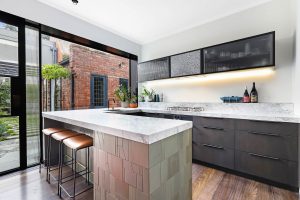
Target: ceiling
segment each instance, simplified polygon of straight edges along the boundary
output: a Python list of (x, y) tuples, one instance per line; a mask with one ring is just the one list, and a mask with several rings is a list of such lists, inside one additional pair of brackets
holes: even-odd
[(146, 44), (171, 35), (218, 19), (262, 4), (272, 0), (104, 0), (79, 0), (79, 4), (75, 5), (69, 0), (36, 0), (74, 16), (128, 39), (139, 44)]

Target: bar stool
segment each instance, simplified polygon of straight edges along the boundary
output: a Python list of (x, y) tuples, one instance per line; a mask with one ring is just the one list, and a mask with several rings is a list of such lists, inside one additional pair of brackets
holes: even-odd
[(51, 138), (52, 134), (66, 130), (62, 128), (45, 128), (47, 129), (43, 129), (42, 132), (45, 136), (46, 138), (47, 136), (47, 151), (45, 156), (45, 160), (44, 161), (42, 157), (40, 162), (39, 169), (39, 173), (41, 173), (41, 168), (43, 162), (45, 166), (46, 164), (47, 170), (47, 182), (48, 180), (48, 168), (50, 164), (50, 159), (51, 143)]
[[(57, 189), (59, 192), (59, 179), (60, 175), (59, 172), (59, 167), (61, 163), (64, 163), (63, 159), (61, 156), (61, 152), (63, 152), (62, 145), (63, 141), (67, 139), (81, 135), (83, 135), (82, 134), (69, 130), (63, 130), (65, 131), (58, 132), (51, 135), (51, 137), (55, 140), (59, 142), (59, 150), (58, 148), (59, 156), (58, 167), (51, 169), (51, 167), (49, 167), (48, 179), (50, 183), (50, 176), (52, 176), (54, 180), (58, 181), (57, 185)], [(51, 171), (55, 171), (53, 170), (58, 170), (58, 175), (56, 179), (56, 177), (52, 175)], [(67, 165), (72, 165), (73, 167), (73, 163), (74, 161), (72, 156), (72, 160), (68, 162), (67, 161)]]
[[(91, 186), (81, 191), (76, 194), (76, 178), (77, 174), (82, 175), (86, 175), (86, 181), (89, 186), (89, 174), (91, 173), (89, 170), (90, 166), (89, 165), (89, 147), (93, 147), (93, 138), (86, 135), (81, 135), (67, 139), (63, 141), (63, 144), (72, 149), (72, 153), (74, 158), (74, 164), (75, 162), (73, 174), (73, 179), (63, 182), (62, 173), (63, 170), (62, 161), (59, 166), (60, 170), (59, 187), (59, 195), (61, 198), (61, 190), (62, 190), (71, 198), (75, 199), (76, 196), (94, 187)], [(77, 166), (76, 168), (77, 162), (77, 152), (82, 149), (86, 149), (86, 163), (85, 170), (83, 170), (79, 172), (77, 172)], [(68, 191), (64, 188), (63, 184), (72, 180), (73, 180), (73, 195), (70, 195)], [(85, 173), (81, 174), (80, 173), (85, 171)]]

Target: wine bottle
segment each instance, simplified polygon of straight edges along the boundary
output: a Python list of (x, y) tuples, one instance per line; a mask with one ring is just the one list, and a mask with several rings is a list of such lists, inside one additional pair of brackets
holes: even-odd
[(249, 103), (250, 102), (250, 98), (247, 88), (247, 87), (246, 85), (245, 91), (243, 97), (243, 103)]
[(255, 82), (253, 82), (253, 86), (251, 91), (250, 96), (251, 103), (258, 103), (258, 93), (255, 86)]

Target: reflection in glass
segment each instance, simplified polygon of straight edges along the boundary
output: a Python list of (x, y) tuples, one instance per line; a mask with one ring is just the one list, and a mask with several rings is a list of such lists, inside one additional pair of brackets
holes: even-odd
[(272, 33), (263, 35), (247, 39), (215, 46), (204, 49), (204, 73), (220, 72), (225, 71), (241, 69), (255, 67), (269, 66), (274, 65), (273, 60), (274, 47), (273, 46), (273, 34)]
[(20, 152), (19, 145), (19, 117), (0, 117), (0, 172), (2, 172), (19, 167), (19, 150)]
[(0, 77), (0, 116), (4, 116), (12, 114), (11, 113), (11, 87), (10, 78), (6, 77)]
[(0, 22), (0, 71), (0, 75), (5, 76), (14, 76), (14, 77), (18, 76), (18, 27), (8, 24)]

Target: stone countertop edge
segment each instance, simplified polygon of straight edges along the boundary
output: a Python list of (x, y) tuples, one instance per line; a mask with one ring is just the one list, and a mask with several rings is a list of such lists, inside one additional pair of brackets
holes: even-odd
[(208, 117), (217, 118), (223, 118), (238, 119), (249, 120), (262, 121), (279, 122), (296, 123), (300, 123), (300, 116), (298, 115), (291, 115), (293, 114), (287, 115), (280, 115), (276, 114), (260, 115), (247, 114), (219, 113), (209, 112), (205, 111), (199, 112), (177, 111), (171, 111), (159, 109), (145, 108), (138, 108), (139, 111), (144, 112), (154, 113), (171, 114), (183, 115), (192, 116)]
[[(180, 124), (172, 126), (171, 128), (161, 128), (161, 130), (145, 134), (138, 132), (129, 131), (120, 129), (118, 128), (110, 127), (102, 125), (98, 125), (94, 123), (90, 123), (83, 121), (55, 115), (55, 112), (42, 112), (43, 118), (46, 118), (73, 125), (89, 129), (95, 131), (97, 131), (111, 135), (124, 138), (130, 140), (146, 144), (150, 144), (154, 143), (171, 136), (192, 128), (192, 122), (188, 121), (184, 121), (184, 123), (178, 121), (176, 122), (180, 122)], [(69, 112), (67, 111), (62, 111), (65, 112)], [(142, 117), (140, 118), (144, 118), (146, 117)], [(166, 119), (169, 120), (171, 119)]]

